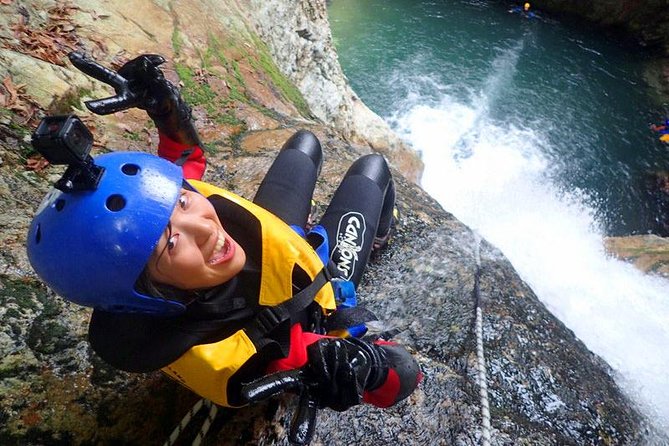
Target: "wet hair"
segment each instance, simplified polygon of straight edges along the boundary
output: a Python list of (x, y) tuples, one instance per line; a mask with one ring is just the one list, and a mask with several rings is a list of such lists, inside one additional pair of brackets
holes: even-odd
[(186, 305), (201, 297), (202, 293), (201, 291), (181, 289), (170, 285), (159, 283), (152, 279), (147, 265), (142, 271), (135, 283), (135, 291), (141, 294), (152, 297), (180, 302)]
[[(160, 283), (153, 280), (150, 273), (148, 263), (147, 263), (137, 279), (135, 283), (135, 289), (137, 292), (148, 296), (181, 302), (186, 304), (191, 302), (199, 296), (196, 291), (185, 290), (169, 285)], [(167, 223), (167, 239), (171, 239), (172, 230), (171, 223)], [(163, 256), (168, 246), (167, 242), (158, 255), (156, 262)]]
[(158, 283), (151, 279), (148, 264), (142, 271), (135, 284), (135, 290), (139, 293), (153, 297), (180, 301), (181, 299), (177, 297), (177, 291), (181, 295), (184, 291), (171, 286)]

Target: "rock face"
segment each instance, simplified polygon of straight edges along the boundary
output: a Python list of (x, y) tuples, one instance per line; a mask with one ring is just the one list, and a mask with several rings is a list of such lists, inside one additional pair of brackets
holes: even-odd
[(349, 86), (341, 69), (333, 43), (328, 20), (325, 0), (301, 0), (289, 2), (281, 0), (252, 0), (246, 9), (247, 17), (270, 48), (277, 64), (304, 95), (309, 107), (316, 117), (336, 127), (350, 140), (366, 142), (373, 150), (392, 156), (395, 165), (410, 179), (417, 181), (423, 166), (410, 150), (389, 128), (381, 118), (369, 110)]
[(634, 266), (647, 273), (653, 273), (669, 279), (669, 239), (650, 234), (646, 235), (641, 235), (622, 237), (609, 237), (604, 240), (607, 252), (623, 260), (631, 262)]
[[(322, 212), (347, 166), (374, 145), (351, 136), (351, 128), (317, 115), (305, 90), (297, 90), (277, 68), (255, 26), (281, 23), (310, 45), (323, 37), (323, 2), (299, 2), (298, 27), (283, 14), (296, 2), (272, 2), (276, 17), (259, 2), (241, 12), (248, 2), (222, 1), (145, 1), (110, 2), (83, 0), (66, 8), (61, 2), (37, 1), (28, 5), (0, 5), (0, 16), (9, 26), (0, 28), (6, 47), (0, 51), (1, 98), (5, 108), (0, 113), (0, 369), (0, 445), (161, 444), (198, 397), (159, 374), (135, 375), (114, 371), (92, 352), (85, 338), (90, 311), (65, 302), (41, 284), (28, 265), (24, 244), (27, 228), (39, 201), (63, 169), (42, 164), (30, 154), (29, 135), (43, 110), (62, 113), (78, 110), (97, 137), (96, 154), (106, 148), (151, 150), (156, 140), (144, 112), (134, 110), (103, 118), (83, 112), (82, 99), (104, 97), (109, 91), (79, 74), (62, 60), (69, 46), (84, 49), (105, 64), (117, 66), (140, 52), (158, 52), (167, 56), (166, 76), (182, 85), (183, 94), (191, 104), (208, 151), (209, 167), (205, 179), (250, 198), (284, 139), (301, 127), (315, 132), (323, 144), (326, 159), (316, 193), (318, 213)], [(482, 429), (476, 322), (477, 307), (482, 311), (482, 342), (490, 406), (492, 444), (574, 445), (595, 444), (663, 444), (668, 440), (658, 435), (616, 386), (610, 369), (547, 311), (500, 251), (476, 236), (409, 180), (417, 172), (409, 168), (407, 172), (395, 171), (401, 221), (389, 246), (372, 262), (360, 289), (360, 299), (397, 333), (396, 339), (414, 352), (425, 374), (424, 383), (406, 402), (387, 410), (359, 406), (343, 414), (321, 410), (315, 444), (444, 444), (479, 445)], [(220, 411), (206, 444), (287, 444), (286, 432), (295, 398), (289, 396), (252, 407)], [(304, 53), (294, 78), (309, 79), (315, 66)], [(315, 76), (303, 85), (321, 88)], [(183, 434), (189, 443), (197, 428)], [(323, 77), (334, 76), (322, 65)], [(297, 45), (292, 55), (307, 47)]]

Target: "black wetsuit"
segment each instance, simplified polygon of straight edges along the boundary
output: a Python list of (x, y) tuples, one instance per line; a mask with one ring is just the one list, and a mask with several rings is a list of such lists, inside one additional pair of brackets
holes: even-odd
[[(340, 274), (358, 285), (370, 255), (375, 235), (384, 236), (389, 230), (392, 222), (395, 193), (391, 174), (382, 155), (372, 154), (361, 157), (348, 170), (319, 223), (327, 230), (330, 246), (330, 257)], [(263, 180), (253, 201), (279, 217), (288, 224), (304, 228), (310, 211), (312, 197), (322, 158), (320, 144), (312, 133), (301, 131), (292, 136), (286, 143)]]

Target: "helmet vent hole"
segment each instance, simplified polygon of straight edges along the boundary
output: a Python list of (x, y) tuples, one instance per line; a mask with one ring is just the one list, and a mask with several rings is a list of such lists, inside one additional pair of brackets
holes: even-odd
[(63, 199), (57, 199), (55, 203), (55, 209), (58, 211), (62, 211), (62, 210), (65, 206), (65, 200)]
[(126, 201), (123, 195), (115, 194), (108, 197), (106, 201), (106, 206), (109, 210), (113, 212), (117, 212), (123, 209), (126, 205)]
[(137, 174), (140, 170), (139, 166), (135, 164), (124, 164), (121, 168), (122, 172), (129, 176), (133, 176)]
[(39, 224), (38, 223), (36, 228), (35, 235), (35, 243), (38, 244), (40, 243), (41, 239), (41, 225)]

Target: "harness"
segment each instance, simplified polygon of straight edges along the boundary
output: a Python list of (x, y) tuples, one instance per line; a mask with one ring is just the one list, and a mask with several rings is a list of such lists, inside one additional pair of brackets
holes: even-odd
[[(190, 180), (189, 184), (206, 197), (219, 196), (222, 206), (250, 215), (258, 223), (260, 243), (256, 248), (260, 255), (260, 282), (258, 302), (261, 308), (255, 315), (241, 323), (242, 327), (220, 341), (193, 346), (174, 362), (162, 368), (163, 372), (201, 396), (223, 406), (234, 407), (228, 395), (228, 385), (232, 377), (258, 353), (272, 350), (287, 355), (289, 346), (289, 337), (276, 335), (282, 330), (287, 330), (312, 302), (317, 302), (325, 315), (336, 308), (335, 288), (340, 289), (340, 285), (333, 285), (332, 278), (322, 258), (302, 236), (288, 227), (283, 221), (264, 209), (230, 192), (206, 183)], [(293, 292), (292, 272), (297, 266), (310, 278), (310, 283), (297, 292)], [(239, 321), (239, 312), (231, 311), (229, 315), (219, 319), (218, 323), (229, 318), (230, 322)], [(323, 250), (322, 244), (316, 248), (321, 254), (325, 251), (327, 260), (327, 244)]]

